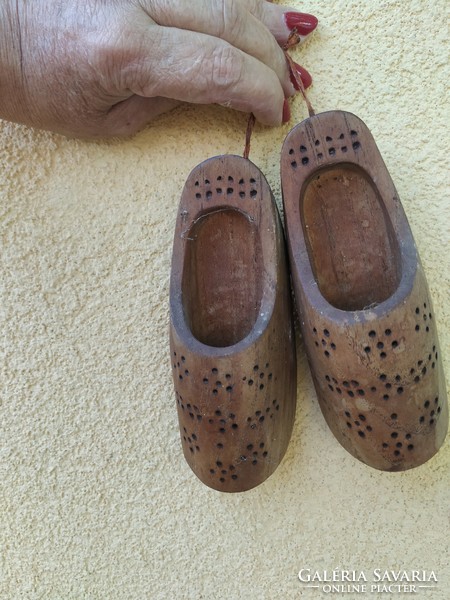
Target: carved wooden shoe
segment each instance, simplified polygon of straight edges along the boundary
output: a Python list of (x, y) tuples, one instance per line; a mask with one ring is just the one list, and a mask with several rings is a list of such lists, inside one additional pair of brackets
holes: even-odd
[(432, 457), (443, 443), (447, 431), (448, 415), (446, 392), (435, 321), (427, 284), (408, 223), (393, 183), (371, 134), (363, 122), (352, 114), (335, 111), (316, 115), (295, 127), (287, 137), (282, 150), (282, 185), (289, 252), (296, 299), (307, 353), (321, 409), (329, 426), (342, 445), (357, 458), (373, 467), (384, 470), (403, 470), (420, 465)]
[(219, 491), (236, 492), (247, 490), (263, 482), (278, 466), (288, 446), (295, 415), (296, 389), (296, 361), (288, 275), (283, 234), (276, 206), (270, 189), (262, 173), (249, 161), (237, 156), (223, 156), (210, 159), (196, 167), (187, 179), (181, 198), (174, 239), (170, 291), (171, 326), (170, 331), (171, 358), (183, 452), (190, 467), (205, 484)]

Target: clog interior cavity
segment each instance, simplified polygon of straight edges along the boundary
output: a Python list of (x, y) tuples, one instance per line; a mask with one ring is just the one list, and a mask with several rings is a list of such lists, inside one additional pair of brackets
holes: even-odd
[(261, 243), (256, 229), (249, 219), (240, 211), (230, 208), (217, 208), (197, 219), (187, 235), (186, 248), (182, 285), (183, 305), (186, 320), (193, 334), (200, 342), (213, 347), (224, 347), (236, 344), (251, 331), (257, 318), (261, 301), (263, 273)]
[(390, 297), (396, 289), (401, 278), (400, 253), (391, 222), (382, 199), (365, 171), (356, 165), (348, 163), (326, 168), (316, 171), (306, 184), (300, 198), (303, 229), (312, 270), (322, 294), (331, 305), (342, 310), (363, 310), (374, 306)]

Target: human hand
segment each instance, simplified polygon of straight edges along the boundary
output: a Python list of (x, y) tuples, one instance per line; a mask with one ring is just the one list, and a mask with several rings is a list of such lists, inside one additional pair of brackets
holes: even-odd
[[(154, 118), (183, 101), (202, 104), (217, 103), (254, 114), (259, 121), (268, 125), (278, 125), (287, 118), (285, 98), (296, 93), (282, 48), (294, 26), (302, 39), (316, 28), (317, 18), (262, 0), (136, 0), (84, 0), (83, 4), (59, 0), (5, 0), (0, 8), (0, 117), (32, 126), (78, 137), (107, 137), (133, 134)], [(298, 65), (299, 73), (306, 88), (311, 82), (311, 76)]]

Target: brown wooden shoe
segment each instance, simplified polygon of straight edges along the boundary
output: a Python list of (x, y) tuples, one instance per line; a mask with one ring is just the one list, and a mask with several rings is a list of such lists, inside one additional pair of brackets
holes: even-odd
[(286, 451), (294, 422), (296, 395), (296, 363), (289, 281), (282, 228), (272, 193), (262, 173), (249, 161), (238, 156), (221, 156), (206, 161), (195, 168), (187, 179), (181, 198), (174, 239), (170, 291), (170, 341), (172, 366), (183, 451), (189, 466), (206, 485), (219, 491), (238, 492), (255, 487), (273, 473)]
[(296, 126), (287, 137), (282, 149), (281, 170), (284, 207), (292, 275), (305, 345), (321, 409), (330, 428), (340, 442), (352, 455), (371, 466), (383, 470), (403, 470), (420, 465), (432, 457), (443, 443), (449, 425), (446, 391), (433, 310), (426, 281), (410, 228), (393, 183), (371, 134), (363, 122), (351, 113), (334, 111), (316, 115)]

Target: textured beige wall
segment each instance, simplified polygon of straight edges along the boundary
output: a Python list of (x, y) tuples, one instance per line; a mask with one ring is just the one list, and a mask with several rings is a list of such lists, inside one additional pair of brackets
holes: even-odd
[[(5, 600), (280, 599), (324, 597), (317, 590), (301, 591), (297, 575), (300, 568), (327, 569), (435, 569), (439, 580), (437, 591), (416, 595), (441, 600), (449, 598), (450, 578), (449, 556), (450, 442), (428, 464), (406, 473), (380, 473), (359, 463), (342, 449), (327, 428), (319, 410), (301, 346), (298, 361), (299, 378), (297, 418), (292, 441), (282, 465), (266, 483), (246, 494), (224, 495), (208, 489), (195, 478), (182, 458), (168, 356), (168, 286), (173, 229), (181, 188), (192, 167), (216, 153), (242, 153), (246, 117), (220, 107), (183, 107), (160, 119), (130, 141), (87, 144), (1, 122), (0, 127), (1, 198), (0, 203), (0, 367), (1, 423), (0, 456), (0, 598)], [(449, 7), (447, 0), (348, 0), (291, 2), (320, 16), (320, 28), (302, 52), (294, 54), (313, 74), (316, 82), (309, 96), (317, 110), (339, 108), (357, 113), (372, 130), (400, 194), (426, 270), (438, 320), (445, 367), (450, 381), (449, 225), (448, 172), (449, 141), (446, 87), (450, 78), (445, 22)], [(292, 104), (292, 123), (276, 130), (256, 127), (251, 158), (263, 170), (280, 202), (279, 149), (290, 126), (307, 116), (299, 97)]]

